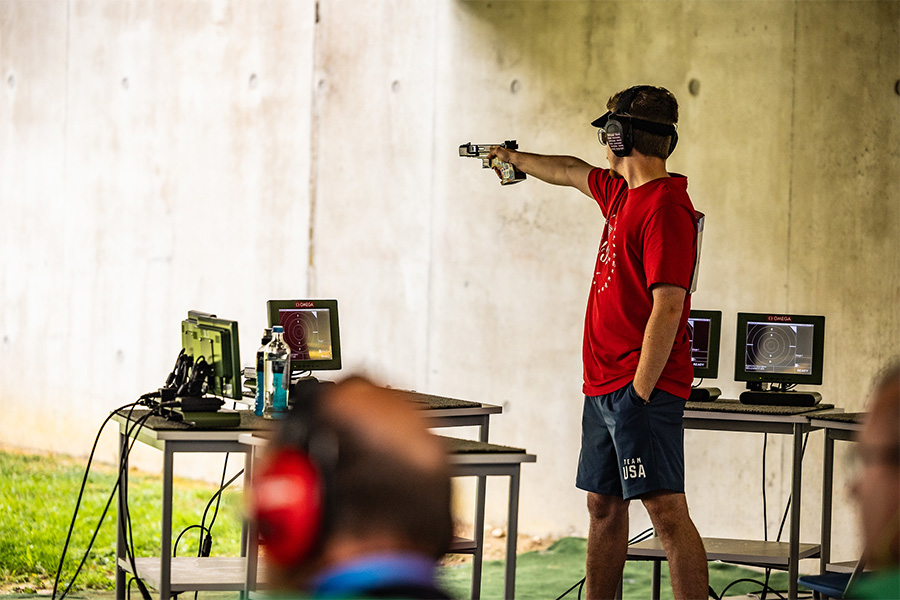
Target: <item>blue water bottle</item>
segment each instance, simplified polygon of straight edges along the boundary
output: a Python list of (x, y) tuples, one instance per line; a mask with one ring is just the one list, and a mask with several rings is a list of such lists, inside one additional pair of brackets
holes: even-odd
[(290, 349), (283, 339), (283, 326), (273, 326), (272, 339), (264, 350), (264, 373), (265, 395), (264, 418), (277, 419), (283, 418), (287, 414), (288, 400), (288, 390), (290, 383)]

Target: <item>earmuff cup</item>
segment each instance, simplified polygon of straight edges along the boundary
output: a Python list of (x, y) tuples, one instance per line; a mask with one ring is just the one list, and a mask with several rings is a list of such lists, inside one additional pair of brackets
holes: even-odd
[(296, 449), (289, 448), (280, 450), (266, 459), (257, 471), (252, 482), (250, 506), (251, 516), (258, 525), (261, 541), (266, 549), (267, 557), (275, 564), (285, 567), (300, 563), (310, 555), (317, 546), (324, 520), (324, 489), (321, 476), (314, 462), (304, 453)]
[(614, 154), (619, 157), (625, 157), (631, 154), (633, 147), (633, 133), (631, 124), (626, 120), (618, 120), (615, 115), (611, 115), (608, 119), (605, 127), (608, 145)]

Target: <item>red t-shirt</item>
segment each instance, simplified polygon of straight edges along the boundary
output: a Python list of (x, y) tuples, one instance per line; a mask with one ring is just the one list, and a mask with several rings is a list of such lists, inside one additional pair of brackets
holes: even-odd
[[(586, 310), (583, 350), (584, 374), (583, 394), (592, 396), (610, 393), (633, 381), (639, 360), (645, 328), (652, 310), (651, 286), (662, 283), (676, 285), (689, 291), (696, 253), (696, 227), (695, 212), (687, 193), (687, 178), (680, 176), (656, 179), (631, 190), (624, 179), (611, 177), (608, 170), (597, 168), (590, 173), (588, 181), (591, 192), (606, 219)], [(671, 354), (655, 387), (685, 399), (689, 396), (693, 373), (686, 325), (690, 307), (690, 295), (686, 293), (683, 311)]]

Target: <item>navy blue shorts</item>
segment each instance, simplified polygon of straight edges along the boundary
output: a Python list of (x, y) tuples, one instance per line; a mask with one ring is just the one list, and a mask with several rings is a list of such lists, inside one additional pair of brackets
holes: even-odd
[(685, 400), (657, 388), (653, 391), (647, 404), (635, 393), (630, 382), (625, 387), (606, 395), (585, 397), (582, 424), (582, 442), (575, 487), (589, 492), (620, 497), (628, 500), (653, 491), (664, 490), (684, 493), (683, 419)]

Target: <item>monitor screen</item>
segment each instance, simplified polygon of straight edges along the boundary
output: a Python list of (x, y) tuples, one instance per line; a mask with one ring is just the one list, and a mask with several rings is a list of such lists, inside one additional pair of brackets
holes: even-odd
[(822, 381), (825, 316), (767, 314), (763, 313), (737, 313), (737, 334), (735, 360), (735, 380), (750, 382), (819, 385)]
[(217, 318), (212, 314), (189, 310), (188, 319), (182, 321), (182, 346), (185, 354), (191, 356), (195, 363), (201, 356), (213, 367), (214, 373), (213, 381), (208, 393), (225, 398), (242, 399), (241, 376), (242, 372), (240, 362), (238, 328), (238, 322)]
[(691, 310), (688, 317), (687, 330), (691, 345), (691, 359), (694, 370), (694, 377), (704, 379), (717, 379), (718, 371), (722, 311)]
[(267, 306), (269, 328), (280, 324), (284, 330), (284, 339), (291, 349), (291, 371), (297, 372), (341, 369), (341, 357), (338, 318), (338, 306), (336, 300), (268, 300)]

